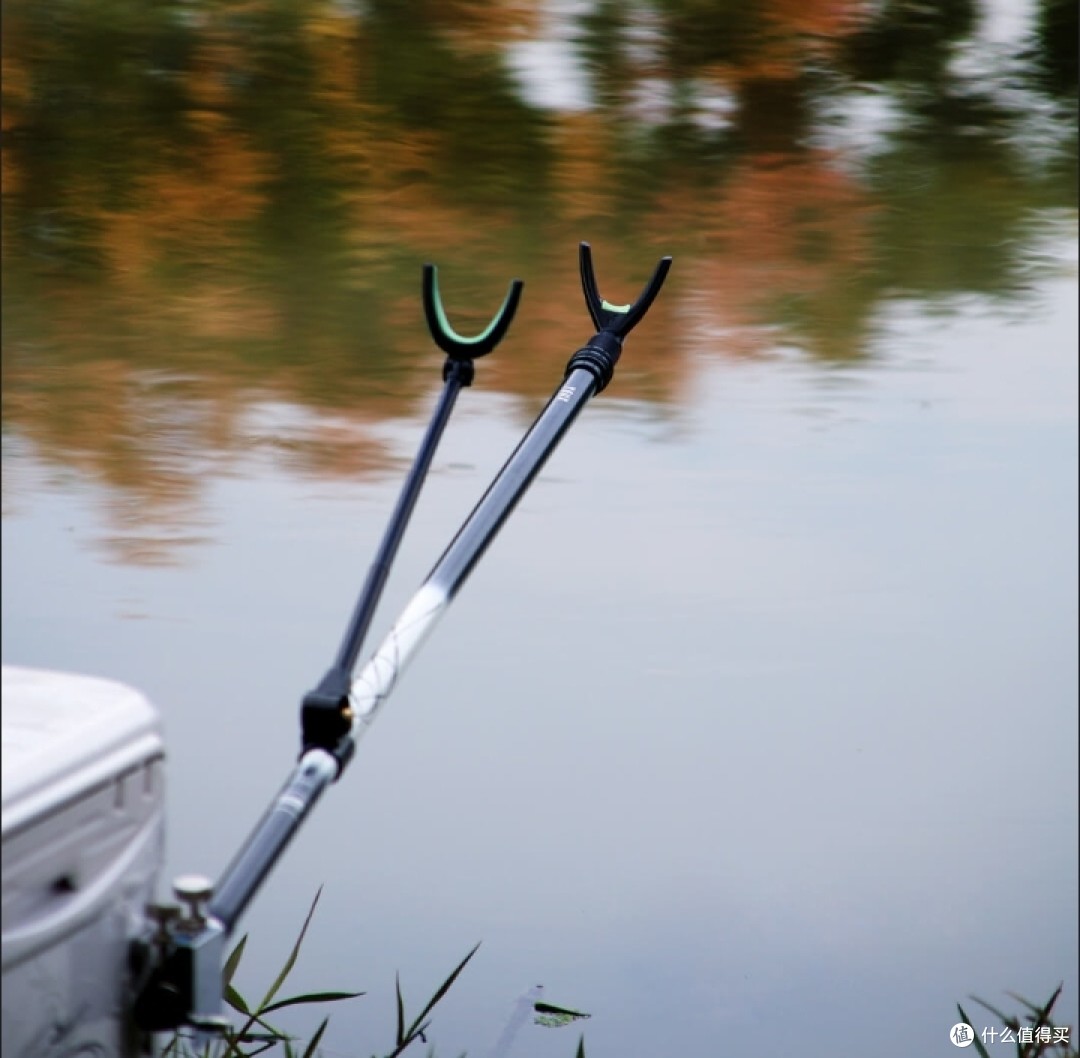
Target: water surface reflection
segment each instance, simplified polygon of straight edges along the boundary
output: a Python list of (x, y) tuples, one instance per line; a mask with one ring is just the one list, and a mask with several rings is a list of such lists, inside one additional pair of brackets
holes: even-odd
[[(272, 964), (319, 881), (328, 883), (299, 986), (367, 988), (370, 997), (334, 1015), (332, 1051), (369, 1055), (390, 1036), (395, 970), (413, 996), (482, 938), (486, 945), (437, 1023), (439, 1052), (483, 1054), (520, 991), (542, 979), (552, 999), (590, 1010), (589, 1054), (945, 1054), (956, 1000), (1013, 989), (1043, 999), (1065, 977), (1064, 1019), (1076, 1020), (1076, 113), (1075, 4), (1038, 3), (1007, 38), (988, 34), (978, 4), (713, 4), (205, 3), (8, 3), (5, 8), (3, 121), (4, 660), (113, 675), (145, 688), (165, 710), (170, 736), (170, 869), (219, 871), (295, 756), (295, 703), (327, 664), (439, 380), (419, 309), (420, 262), (435, 259), (458, 328), (482, 327), (514, 274), (527, 280), (519, 319), (456, 412), (379, 622), (413, 589), (587, 336), (574, 247), (589, 238), (609, 297), (632, 296), (662, 252), (677, 258), (667, 289), (629, 345), (614, 384), (589, 408), (421, 657), (340, 788), (334, 788), (251, 914), (255, 966)], [(515, 1056), (568, 1055), (575, 1041), (539, 1030)]]
[[(512, 7), (369, 4), (362, 16), (341, 5), (122, 5), (107, 17), (95, 4), (10, 4), (4, 22), (4, 422), (46, 459), (92, 467), (114, 488), (135, 490), (151, 519), (171, 518), (197, 498), (201, 456), (246, 444), (245, 409), (267, 399), (376, 418), (414, 409), (432, 374), (415, 298), (419, 261), (439, 258), (463, 325), (480, 318), (511, 273), (529, 283), (514, 342), (485, 375), (487, 386), (535, 397), (550, 389), (551, 349), (575, 348), (583, 336), (572, 249), (583, 235), (595, 241), (613, 289), (634, 290), (658, 251), (679, 255), (671, 291), (616, 391), (628, 398), (672, 402), (693, 383), (691, 348), (718, 356), (762, 355), (782, 345), (829, 364), (877, 355), (876, 325), (891, 302), (916, 298), (938, 313), (971, 293), (1022, 305), (1040, 271), (1036, 250), (1051, 220), (1075, 207), (1075, 124), (1067, 90), (1076, 67), (1055, 43), (1073, 8), (1047, 1), (1027, 34), (1007, 48), (981, 45), (976, 5), (767, 4), (751, 9), (670, 2), (654, 5), (599, 4), (544, 14)], [(526, 92), (512, 59), (528, 41), (544, 39), (582, 73), (584, 99), (560, 107), (552, 72), (543, 67)], [(320, 468), (353, 473), (378, 459), (326, 453), (327, 433), (309, 442)]]

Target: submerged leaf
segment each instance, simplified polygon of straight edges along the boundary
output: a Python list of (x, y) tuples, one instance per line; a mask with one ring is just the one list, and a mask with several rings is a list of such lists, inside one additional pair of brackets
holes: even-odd
[(579, 1018), (590, 1018), (591, 1014), (557, 1006), (543, 1001), (538, 1001), (534, 1003), (534, 1010), (538, 1013), (568, 1015)]
[(561, 1007), (538, 1000), (534, 1005), (534, 1023), (546, 1027), (561, 1027), (572, 1023), (578, 1020), (590, 1018), (592, 1014)]

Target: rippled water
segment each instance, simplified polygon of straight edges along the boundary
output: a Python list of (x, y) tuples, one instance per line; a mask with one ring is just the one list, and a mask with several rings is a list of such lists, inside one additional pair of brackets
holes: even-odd
[[(420, 263), (436, 259), (455, 325), (478, 330), (515, 274), (527, 282), (519, 320), (460, 401), (376, 623), (381, 636), (557, 383), (568, 355), (590, 335), (577, 277), (576, 242), (590, 239), (606, 296), (631, 298), (663, 252), (676, 258), (667, 288), (628, 345), (614, 383), (584, 412), (248, 915), (253, 950), (242, 986), (258, 992), (284, 955), (318, 884), (326, 887), (296, 978), (297, 987), (366, 989), (368, 996), (333, 1011), (327, 1053), (364, 1056), (392, 1045), (394, 972), (417, 1005), (478, 939), (482, 949), (434, 1017), (436, 1053), (485, 1055), (527, 987), (593, 1015), (583, 1026), (589, 1055), (946, 1054), (957, 1003), (973, 992), (1012, 1011), (1006, 990), (1042, 1001), (1064, 979), (1058, 1024), (1077, 1022), (1077, 333), (1074, 61), (1064, 6), (884, 5), (697, 5), (670, 0), (653, 5), (368, 5), (10, 4), (5, 11), (3, 137), (3, 660), (123, 678), (159, 704), (170, 735), (170, 871), (221, 871), (295, 759), (298, 701), (328, 665), (440, 381), (419, 308)], [(577, 1030), (527, 1027), (512, 1055), (572, 1055)]]

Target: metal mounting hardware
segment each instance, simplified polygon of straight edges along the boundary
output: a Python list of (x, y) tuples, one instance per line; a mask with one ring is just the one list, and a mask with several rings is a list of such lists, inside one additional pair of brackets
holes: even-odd
[(181, 915), (181, 910), (179, 906), (174, 904), (150, 904), (147, 908), (148, 918), (153, 922), (156, 929), (155, 940), (159, 943), (163, 943), (169, 939), (173, 926), (179, 919)]
[(204, 876), (196, 874), (187, 874), (176, 877), (173, 882), (172, 887), (174, 895), (179, 902), (185, 906), (186, 913), (182, 922), (182, 928), (193, 931), (203, 928), (207, 920), (206, 909), (214, 891), (212, 881)]

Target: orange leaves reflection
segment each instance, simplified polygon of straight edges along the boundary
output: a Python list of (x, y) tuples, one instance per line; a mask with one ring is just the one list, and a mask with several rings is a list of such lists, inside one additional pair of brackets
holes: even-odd
[(727, 354), (744, 355), (765, 352), (777, 343), (777, 330), (792, 344), (808, 346), (824, 358), (847, 359), (864, 353), (865, 304), (859, 293), (861, 278), (873, 272), (874, 260), (872, 225), (877, 209), (866, 192), (846, 174), (829, 152), (807, 152), (798, 155), (749, 157), (734, 170), (727, 185), (700, 211), (691, 297), (697, 332), (714, 336), (704, 342)]
[[(33, 445), (37, 458), (47, 466), (75, 470), (80, 477), (101, 487), (108, 530), (99, 543), (110, 559), (132, 564), (159, 565), (180, 561), (186, 548), (212, 538), (212, 524), (203, 510), (206, 486), (214, 477), (256, 472), (263, 458), (307, 480), (320, 477), (357, 479), (391, 464), (386, 447), (361, 421), (334, 418), (301, 411), (292, 404), (287, 384), (280, 398), (266, 379), (261, 385), (204, 367), (187, 373), (150, 369), (136, 362), (103, 358), (61, 364), (36, 358), (10, 355), (4, 364), (3, 421)], [(9, 483), (17, 495), (18, 491), (18, 478)]]
[[(206, 478), (266, 456), (290, 471), (356, 479), (387, 460), (365, 423), (419, 414), (437, 384), (441, 358), (427, 340), (419, 303), (420, 264), (436, 261), (453, 324), (466, 333), (484, 327), (514, 275), (527, 280), (522, 307), (505, 345), (480, 371), (477, 384), (515, 394), (530, 411), (552, 391), (564, 362), (591, 334), (578, 280), (576, 246), (583, 237), (593, 242), (602, 292), (614, 302), (634, 298), (662, 253), (677, 257), (666, 289), (632, 339), (611, 392), (627, 400), (672, 403), (691, 388), (698, 358), (762, 355), (784, 344), (830, 360), (865, 356), (874, 313), (891, 288), (949, 290), (978, 263), (991, 291), (1007, 283), (1037, 211), (1075, 194), (1033, 177), (1011, 157), (1005, 119), (969, 157), (973, 114), (994, 116), (993, 107), (964, 111), (960, 138), (944, 105), (915, 123), (945, 122), (937, 134), (876, 146), (875, 175), (832, 150), (816, 94), (827, 91), (824, 65), (839, 79), (848, 35), (876, 18), (873, 41), (904, 50), (883, 11), (855, 2), (773, 0), (758, 6), (674, 0), (647, 6), (604, 4), (556, 41), (535, 6), (470, 0), (408, 4), (320, 4), (130, 5), (123, 31), (91, 4), (61, 9), (19, 0), (5, 16), (3, 104), (4, 418), (49, 464), (73, 467), (107, 487), (133, 561), (168, 552), (138, 535), (138, 526), (180, 526), (196, 510)], [(508, 71), (507, 45), (542, 36), (583, 79), (581, 110), (545, 109), (527, 101)], [(911, 202), (911, 173), (921, 166), (935, 172), (935, 191)]]

